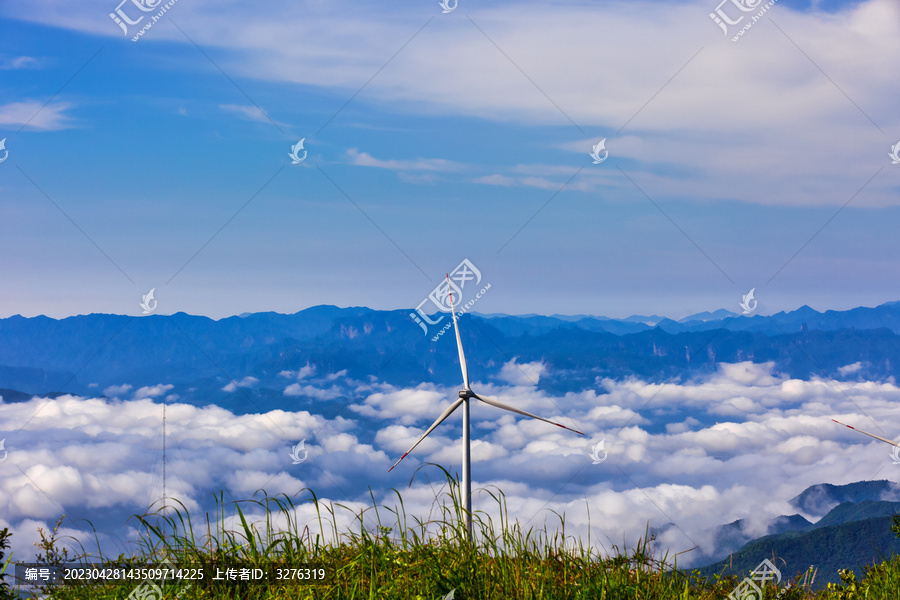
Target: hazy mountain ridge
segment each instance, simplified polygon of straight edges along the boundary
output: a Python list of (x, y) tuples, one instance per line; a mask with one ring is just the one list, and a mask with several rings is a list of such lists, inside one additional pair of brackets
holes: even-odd
[(845, 503), (856, 503), (864, 501), (885, 501), (900, 502), (900, 485), (884, 480), (864, 481), (845, 485), (819, 484), (809, 487), (790, 501), (791, 505), (808, 514), (816, 516), (823, 516), (839, 505)]
[(888, 516), (884, 516), (819, 528), (806, 532), (791, 532), (765, 537), (749, 543), (729, 557), (699, 570), (703, 575), (710, 576), (716, 574), (746, 576), (765, 558), (777, 557), (779, 569), (787, 580), (793, 579), (798, 573), (802, 574), (811, 566), (818, 569), (815, 584), (818, 589), (830, 582), (839, 582), (838, 569), (849, 568), (856, 570), (858, 577), (862, 575), (862, 566), (881, 563), (885, 558), (900, 552), (900, 542), (890, 530), (892, 519)]
[[(152, 385), (163, 383), (194, 386), (212, 403), (228, 380), (254, 376), (261, 383), (255, 393), (279, 395), (285, 387), (278, 373), (312, 365), (322, 374), (346, 370), (349, 376), (363, 381), (374, 375), (393, 385), (415, 385), (424, 381), (450, 385), (458, 379), (456, 350), (452, 334), (433, 339), (440, 327), (450, 322), (447, 315), (425, 335), (406, 310), (389, 311), (318, 306), (294, 314), (260, 313), (217, 320), (182, 313), (141, 317), (95, 314), (60, 319), (12, 317), (0, 320), (0, 387), (36, 394), (57, 391), (92, 393), (114, 384)], [(655, 328), (642, 323), (589, 317), (570, 322), (556, 317), (462, 316), (462, 334), (468, 360), (488, 382), (497, 379), (501, 366), (514, 358), (520, 363), (540, 361), (547, 367), (539, 385), (554, 394), (590, 388), (602, 393), (601, 379), (637, 377), (652, 381), (682, 381), (716, 372), (718, 362), (775, 362), (775, 372), (797, 379), (816, 377), (883, 380), (900, 375), (900, 305), (893, 303), (870, 309), (820, 313), (806, 307), (771, 317), (729, 317), (721, 320), (680, 323), (665, 319)]]
[[(765, 558), (771, 558), (773, 554), (785, 562), (778, 565), (784, 576), (790, 578), (811, 566), (818, 567), (817, 587), (822, 587), (826, 583), (839, 581), (837, 569), (853, 567), (861, 574), (860, 565), (877, 563), (893, 553), (900, 553), (900, 542), (890, 530), (892, 516), (900, 512), (900, 501), (885, 501), (885, 497), (892, 498), (900, 497), (900, 486), (887, 480), (857, 482), (845, 485), (819, 484), (809, 487), (791, 501), (794, 506), (810, 505), (810, 499), (816, 499), (811, 506), (817, 510), (824, 505), (834, 506), (813, 524), (800, 515), (778, 517), (770, 524), (768, 534), (735, 547), (743, 534), (742, 519), (716, 529), (717, 549), (729, 555), (699, 570), (704, 575), (710, 576), (719, 573), (745, 576)], [(729, 552), (726, 545), (730, 543), (733, 549)]]

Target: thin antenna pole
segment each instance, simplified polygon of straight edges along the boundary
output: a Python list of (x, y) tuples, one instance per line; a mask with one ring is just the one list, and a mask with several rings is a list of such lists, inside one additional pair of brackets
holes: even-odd
[(462, 458), (463, 480), (462, 496), (464, 501), (465, 519), (466, 528), (469, 541), (472, 542), (472, 519), (471, 514), (472, 510), (471, 495), (471, 471), (470, 448), (470, 410), (469, 400), (467, 397), (463, 403), (463, 454)]
[(167, 434), (166, 427), (166, 401), (164, 398), (163, 411), (163, 456), (162, 460), (163, 464), (163, 511), (165, 514), (167, 496), (166, 491), (166, 438)]

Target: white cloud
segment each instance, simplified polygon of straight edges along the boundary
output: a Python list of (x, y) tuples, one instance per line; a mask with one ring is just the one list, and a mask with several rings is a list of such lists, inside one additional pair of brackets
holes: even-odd
[(315, 375), (317, 371), (316, 365), (307, 364), (299, 369), (298, 371), (284, 370), (279, 372), (279, 376), (289, 378), (294, 378), (301, 380)]
[(303, 480), (284, 472), (273, 474), (267, 471), (247, 469), (227, 474), (225, 481), (229, 490), (243, 498), (249, 498), (259, 490), (263, 488), (272, 489), (289, 489), (300, 490), (307, 486)]
[(164, 394), (175, 387), (171, 384), (158, 384), (154, 386), (144, 386), (135, 391), (134, 395), (134, 399), (137, 400), (148, 398), (152, 398), (160, 396)]
[(236, 391), (239, 387), (248, 388), (252, 387), (260, 381), (256, 377), (248, 376), (239, 381), (234, 380), (222, 388), (223, 391), (228, 392), (232, 392)]
[[(379, 430), (374, 439), (377, 445), (387, 450), (389, 455), (394, 455), (398, 458), (411, 447), (424, 432), (424, 429), (399, 425), (389, 425)], [(443, 435), (444, 431), (435, 431), (419, 444), (415, 451), (425, 456), (441, 447), (451, 443), (450, 439)]]
[(562, 182), (558, 183), (541, 177), (512, 177), (500, 174), (492, 174), (471, 179), (473, 183), (511, 187), (534, 187), (540, 189), (558, 189), (562, 186)]
[(617, 406), (599, 406), (590, 410), (587, 414), (587, 418), (593, 421), (603, 423), (604, 427), (619, 426), (623, 426), (632, 423), (638, 425), (651, 423), (650, 421), (631, 409), (628, 409)]
[(326, 389), (320, 388), (310, 385), (302, 385), (297, 382), (286, 387), (283, 393), (287, 396), (306, 396), (322, 400), (329, 400), (343, 396), (342, 391), (335, 386)]
[(431, 417), (432, 420), (436, 418), (454, 401), (449, 394), (431, 384), (423, 384), (411, 389), (394, 389), (390, 391), (373, 393), (366, 398), (363, 405), (351, 405), (349, 409), (363, 416), (394, 420), (404, 425), (410, 425), (421, 419)]
[(863, 366), (861, 362), (857, 361), (857, 362), (838, 368), (838, 373), (842, 376), (859, 372)]
[(461, 169), (461, 165), (445, 159), (431, 159), (399, 160), (392, 159), (386, 160), (377, 159), (365, 152), (361, 152), (356, 148), (352, 148), (346, 151), (348, 156), (351, 160), (351, 164), (358, 166), (362, 166), (373, 167), (395, 171), (451, 171)]
[[(8, 437), (9, 465), (18, 465), (1, 484), (0, 512), (11, 518), (51, 518), (69, 507), (107, 508), (122, 506), (140, 510), (159, 495), (161, 408), (149, 399), (126, 401), (80, 398), (64, 396), (53, 400), (39, 399), (3, 407), (3, 422), (28, 422), (21, 434)], [(288, 465), (286, 450), (292, 440), (310, 436), (317, 431), (332, 432), (345, 438), (340, 421), (329, 423), (306, 412), (289, 413), (274, 411), (264, 414), (236, 416), (218, 407), (200, 408), (182, 404), (168, 405), (169, 453), (169, 494), (184, 500), (187, 506), (197, 508), (205, 489), (228, 482), (227, 477), (244, 470), (267, 469), (271, 477)], [(343, 445), (354, 445), (354, 440), (345, 439)], [(281, 478), (283, 483), (300, 480)]]
[[(473, 464), (484, 463), (509, 456), (509, 451), (501, 445), (482, 440), (475, 439), (471, 443), (471, 460)], [(432, 462), (440, 464), (447, 464), (456, 465), (460, 463), (461, 455), (459, 444), (453, 443), (439, 446), (434, 452), (427, 453), (422, 455), (423, 462)], [(417, 447), (416, 452), (420, 451)]]
[(120, 385), (116, 385), (110, 386), (104, 389), (103, 392), (104, 395), (110, 397), (117, 397), (128, 393), (132, 389), (132, 385), (128, 384), (124, 384)]
[(666, 426), (667, 433), (672, 434), (684, 433), (691, 430), (696, 426), (700, 425), (700, 421), (692, 417), (689, 417), (682, 422), (678, 423), (668, 423)]
[(721, 380), (724, 381), (757, 386), (768, 386), (781, 383), (782, 379), (776, 378), (772, 373), (775, 363), (770, 361), (765, 363), (754, 363), (747, 361), (732, 364), (726, 363), (719, 363), (718, 368)]
[(513, 186), (519, 185), (519, 180), (511, 177), (499, 174), (493, 174), (475, 178), (471, 180), (474, 183), (512, 187)]
[(541, 376), (546, 370), (546, 365), (541, 362), (536, 362), (517, 364), (517, 357), (515, 357), (503, 365), (498, 376), (501, 380), (505, 381), (514, 385), (533, 386), (537, 385)]
[(0, 126), (22, 126), (27, 124), (26, 128), (49, 131), (68, 129), (74, 127), (72, 119), (66, 112), (72, 107), (72, 103), (58, 102), (51, 102), (45, 106), (43, 101), (24, 101), (0, 105)]
[(40, 68), (42, 61), (35, 57), (27, 56), (20, 56), (8, 59), (0, 59), (0, 70), (34, 69)]
[(238, 115), (243, 118), (249, 120), (261, 122), (269, 122), (269, 120), (259, 107), (251, 105), (220, 104), (219, 108), (227, 112)]

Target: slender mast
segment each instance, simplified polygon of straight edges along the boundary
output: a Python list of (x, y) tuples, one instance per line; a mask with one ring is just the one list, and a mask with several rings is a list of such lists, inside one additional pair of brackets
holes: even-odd
[(466, 362), (460, 336), (450, 282), (449, 274), (447, 274), (448, 291), (451, 305), (451, 309), (464, 385), (465, 389), (459, 392), (459, 396), (463, 401), (462, 480), (462, 498), (465, 514), (465, 522), (468, 539), (472, 542), (472, 530), (471, 475), (470, 428), (470, 407), (469, 400), (472, 396), (467, 370)]
[(164, 398), (163, 411), (163, 455), (162, 459), (163, 465), (163, 512), (165, 513), (167, 499), (166, 488), (166, 437), (167, 433), (166, 428), (166, 402)]
[(470, 434), (470, 406), (468, 398), (464, 401), (463, 408), (463, 442), (462, 455), (463, 483), (462, 494), (464, 499), (465, 521), (468, 538), (471, 543), (472, 539), (472, 520), (471, 516), (472, 510), (471, 487)]

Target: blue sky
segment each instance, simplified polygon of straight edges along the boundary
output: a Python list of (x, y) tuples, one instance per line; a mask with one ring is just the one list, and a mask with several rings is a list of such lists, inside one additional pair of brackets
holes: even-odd
[[(364, 4), (345, 2), (271, 2), (264, 9), (235, 2), (180, 0), (135, 43), (108, 16), (117, 3), (94, 0), (78, 4), (50, 1), (0, 6), (0, 131), (10, 155), (0, 166), (0, 316), (97, 312), (140, 314), (140, 296), (155, 287), (161, 313), (185, 312), (219, 317), (250, 311), (292, 312), (322, 303), (391, 309), (415, 307), (463, 257), (475, 263), (493, 286), (476, 310), (513, 313), (663, 314), (674, 317), (719, 308), (737, 310), (741, 295), (753, 287), (764, 311), (842, 308), (896, 300), (899, 169), (887, 155), (900, 140), (899, 83), (885, 64), (895, 52), (900, 10), (892, 0), (810, 4), (780, 0), (735, 43), (708, 18), (716, 2), (650, 3), (461, 3), (446, 15), (435, 2)], [(604, 137), (610, 158), (595, 166), (587, 153)], [(293, 166), (287, 153), (303, 137), (308, 158)], [(129, 0), (121, 9), (134, 18), (141, 14)]]

